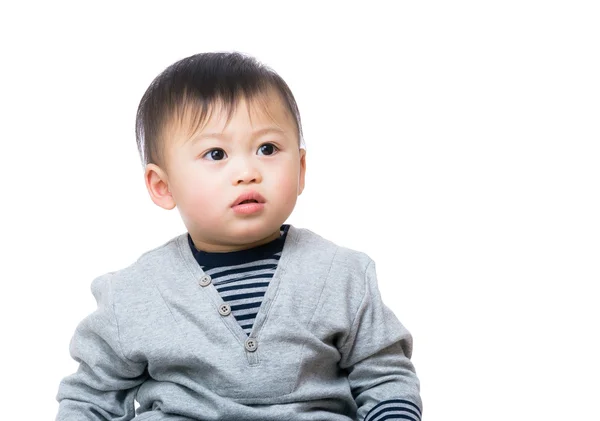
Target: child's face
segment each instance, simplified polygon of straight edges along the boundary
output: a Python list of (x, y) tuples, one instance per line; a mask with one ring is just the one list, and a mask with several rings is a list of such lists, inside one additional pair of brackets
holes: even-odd
[[(232, 251), (251, 247), (268, 242), (278, 236), (280, 227), (290, 215), (304, 186), (305, 172), (305, 151), (300, 149), (296, 126), (277, 94), (260, 101), (240, 101), (231, 118), (227, 124), (227, 113), (216, 107), (205, 125), (190, 137), (185, 127), (174, 127), (170, 129), (164, 152), (165, 164), (163, 169), (151, 164), (146, 168), (146, 182), (153, 201), (163, 208), (171, 209), (176, 206), (197, 248), (207, 251)], [(234, 206), (241, 194), (258, 194), (260, 204)]]

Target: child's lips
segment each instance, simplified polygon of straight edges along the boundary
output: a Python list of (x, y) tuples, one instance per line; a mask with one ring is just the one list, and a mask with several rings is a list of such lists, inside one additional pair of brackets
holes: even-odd
[(252, 214), (261, 211), (264, 207), (264, 203), (253, 202), (250, 202), (246, 203), (241, 203), (233, 206), (232, 209), (233, 209), (235, 213), (242, 214)]
[[(232, 205), (232, 207), (235, 207), (241, 205), (243, 201), (244, 202), (248, 201), (257, 203), (258, 204), (264, 204), (266, 201), (258, 192), (254, 191), (250, 190), (252, 191), (247, 191), (243, 193), (236, 199)], [(248, 204), (252, 204), (250, 203), (245, 203)]]

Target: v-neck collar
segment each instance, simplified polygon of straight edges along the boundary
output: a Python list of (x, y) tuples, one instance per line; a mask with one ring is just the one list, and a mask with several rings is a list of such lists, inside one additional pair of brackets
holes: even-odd
[[(294, 227), (290, 225), (287, 233), (278, 265), (266, 291), (256, 317), (250, 335), (246, 333), (232, 314), (221, 316), (221, 320), (243, 347), (247, 340), (251, 338), (258, 340), (267, 320), (274, 301), (277, 297), (280, 285), (285, 279), (288, 262), (293, 261), (295, 254), (298, 250), (299, 231)], [(199, 281), (206, 275), (196, 260), (189, 245), (187, 233), (179, 236), (175, 242), (191, 276), (190, 282), (195, 282), (201, 295), (209, 299), (213, 302), (215, 314), (219, 315), (219, 309), (222, 305), (226, 304), (212, 282), (206, 286), (200, 286)], [(245, 351), (250, 365), (258, 364), (258, 351), (252, 352)]]

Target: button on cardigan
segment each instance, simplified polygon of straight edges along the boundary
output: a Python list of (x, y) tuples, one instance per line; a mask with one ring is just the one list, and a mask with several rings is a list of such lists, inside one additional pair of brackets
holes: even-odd
[[(411, 361), (412, 337), (379, 296), (374, 262), (365, 254), (338, 246), (310, 231), (290, 226), (279, 263), (266, 292), (249, 336), (231, 314), (218, 311), (225, 303), (196, 262), (184, 234), (143, 255), (132, 266), (95, 278), (91, 286), (98, 308), (79, 324), (70, 343), (70, 355), (80, 364), (77, 372), (62, 379), (57, 396), (59, 402), (58, 421), (113, 420), (161, 421), (228, 420), (329, 420), (333, 421), (366, 420), (421, 420), (421, 406), (418, 379)], [(133, 400), (140, 402), (136, 415)]]

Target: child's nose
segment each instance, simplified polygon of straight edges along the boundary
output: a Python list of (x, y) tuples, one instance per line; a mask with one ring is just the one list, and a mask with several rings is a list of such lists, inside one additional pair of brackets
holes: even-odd
[(247, 162), (244, 162), (240, 167), (237, 172), (233, 179), (234, 185), (253, 183), (259, 183), (262, 181), (262, 177), (258, 169)]
[(255, 182), (253, 183), (258, 183), (260, 179), (258, 176), (251, 175), (250, 173), (246, 173), (241, 176), (237, 180), (236, 184), (245, 184)]

